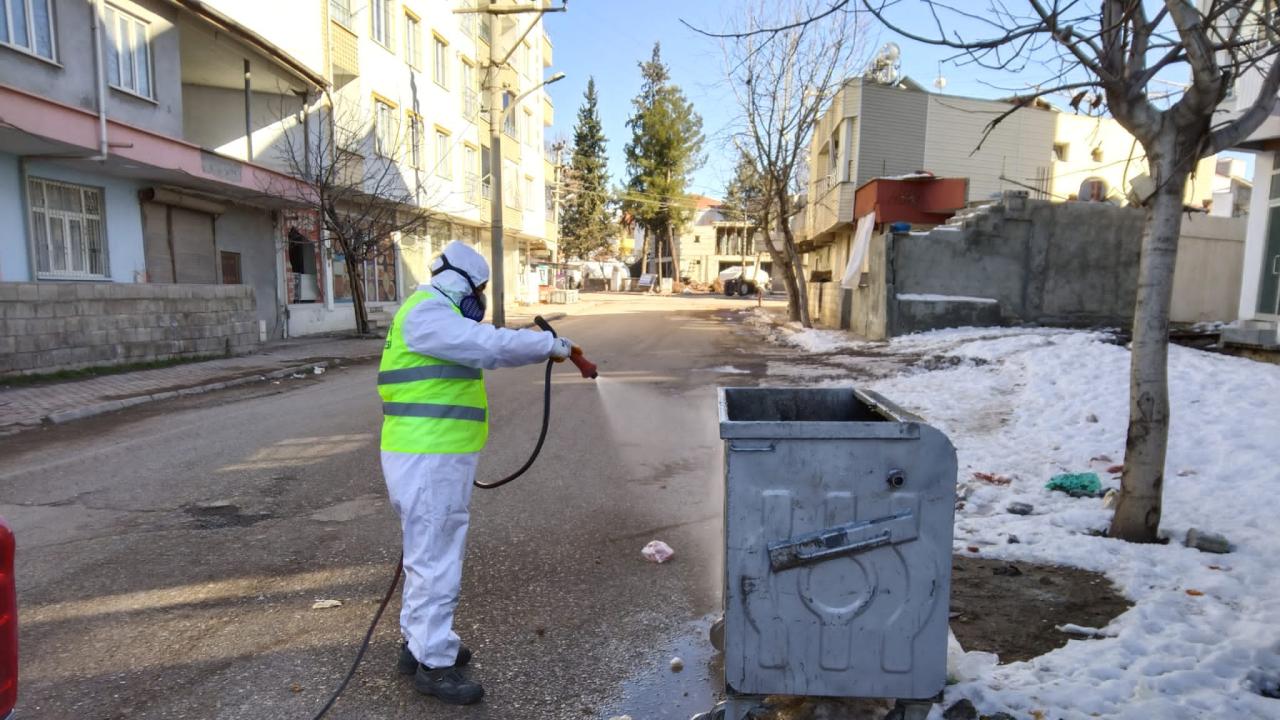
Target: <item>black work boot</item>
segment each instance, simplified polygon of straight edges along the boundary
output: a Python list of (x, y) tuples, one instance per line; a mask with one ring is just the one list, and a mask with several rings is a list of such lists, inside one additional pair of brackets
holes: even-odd
[[(397, 669), (400, 674), (407, 675), (411, 675), (415, 674), (419, 663), (408, 648), (408, 643), (402, 640), (397, 665)], [(473, 653), (465, 646), (460, 645), (455, 662), (455, 667), (463, 667), (467, 665), (471, 659)]]
[(415, 674), (414, 683), (418, 692), (435, 697), (445, 703), (456, 705), (469, 705), (480, 701), (484, 693), (481, 684), (465, 678), (457, 666), (435, 669), (419, 664)]

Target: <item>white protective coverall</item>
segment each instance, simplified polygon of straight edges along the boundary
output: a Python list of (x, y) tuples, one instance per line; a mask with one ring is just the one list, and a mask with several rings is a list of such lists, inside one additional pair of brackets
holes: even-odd
[[(459, 647), (459, 636), (452, 631), (453, 614), (459, 598), (470, 502), (479, 454), (413, 454), (382, 451), (381, 460), (390, 499), (402, 522), (405, 581), (402, 595), (401, 630), (415, 659), (430, 668), (453, 666)], [(402, 330), (407, 345), (413, 352), (475, 368), (489, 369), (533, 364), (548, 360), (554, 340), (551, 334), (532, 330), (501, 329), (462, 317), (444, 300), (430, 300), (418, 304), (405, 317)], [(477, 287), (489, 279), (488, 263), (472, 248), (456, 240), (443, 250), (450, 264), (468, 273)], [(445, 271), (433, 276), (429, 287), (456, 304), (471, 291), (467, 281), (456, 272)]]

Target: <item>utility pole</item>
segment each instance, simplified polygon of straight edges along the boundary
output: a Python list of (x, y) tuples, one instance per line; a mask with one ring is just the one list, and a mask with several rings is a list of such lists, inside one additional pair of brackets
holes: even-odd
[[(500, 80), (500, 71), (546, 12), (565, 12), (566, 6), (521, 5), (494, 2), (481, 8), (460, 8), (453, 11), (460, 14), (484, 14), (483, 22), (488, 22), (490, 27), (489, 56), (485, 77), (486, 89), (489, 99), (489, 115), (491, 196), (490, 200), (491, 244), (491, 273), (490, 284), (493, 307), (493, 323), (497, 328), (505, 325), (504, 203), (502, 181), (502, 159), (501, 139), (506, 111), (513, 111), (523, 97), (550, 83), (562, 78), (564, 74), (557, 74), (551, 79), (535, 86), (513, 100), (508, 109), (502, 106), (504, 88)], [(500, 19), (506, 15), (518, 15), (536, 13), (535, 18), (504, 55), (500, 46), (502, 36)]]

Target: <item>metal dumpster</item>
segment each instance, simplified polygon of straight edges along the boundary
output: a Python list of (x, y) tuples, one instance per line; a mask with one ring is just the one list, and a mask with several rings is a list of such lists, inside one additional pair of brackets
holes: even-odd
[[(945, 435), (875, 394), (850, 388), (760, 388), (719, 388), (719, 423), (725, 449), (725, 682), (731, 710), (736, 698), (775, 694), (932, 700), (945, 684), (951, 561), (957, 464), (954, 448)], [(911, 704), (907, 717), (921, 713), (920, 705)]]

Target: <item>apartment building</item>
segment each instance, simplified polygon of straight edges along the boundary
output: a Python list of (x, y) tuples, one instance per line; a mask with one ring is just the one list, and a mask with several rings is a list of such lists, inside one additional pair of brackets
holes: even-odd
[(694, 212), (688, 225), (677, 236), (681, 277), (696, 282), (709, 285), (715, 282), (721, 272), (734, 266), (753, 267), (758, 263), (765, 274), (771, 273), (772, 260), (763, 238), (752, 225), (726, 208), (717, 199), (696, 195), (690, 198), (694, 205)]
[[(295, 178), (258, 158), (274, 139), (298, 132), (325, 78), (264, 38), (207, 5), (193, 0), (6, 0), (0, 19), (0, 228), (0, 373), (45, 371), (71, 367), (238, 351), (283, 332), (283, 304), (275, 253), (287, 197), (306, 193)], [(284, 110), (274, 115), (265, 114), (267, 106)]]
[[(968, 178), (970, 204), (997, 198), (1005, 191), (1028, 190), (1034, 200), (1104, 200), (1119, 204), (1124, 203), (1131, 179), (1147, 171), (1145, 156), (1130, 134), (1111, 119), (1078, 116), (1056, 110), (1046, 104), (1021, 109), (1009, 115), (988, 132), (988, 125), (1012, 107), (1006, 102), (958, 97), (928, 92), (908, 78), (893, 86), (859, 78), (853, 78), (837, 93), (819, 121), (810, 148), (811, 173), (805, 227), (809, 248), (820, 248), (848, 240), (853, 231), (854, 190), (873, 179), (928, 171), (940, 177)], [(1215, 160), (1209, 157), (1201, 162), (1187, 191), (1187, 204), (1202, 208), (1212, 203)]]
[[(325, 107), (339, 126), (368, 128), (369, 142), (360, 150), (371, 161), (390, 160), (397, 166), (404, 188), (410, 188), (414, 210), (432, 216), (425, 231), (388, 234), (386, 251), (363, 265), (365, 298), (375, 317), (388, 315), (409, 292), (428, 279), (430, 261), (449, 241), (464, 240), (492, 259), (489, 231), (493, 190), (490, 170), (488, 100), (484, 85), (491, 52), (512, 55), (499, 74), (503, 100), (502, 176), (505, 270), (508, 300), (527, 296), (522, 287), (534, 262), (554, 255), (557, 237), (554, 210), (554, 168), (544, 143), (545, 128), (554, 122), (554, 109), (548, 94), (539, 88), (554, 54), (537, 13), (502, 15), (453, 12), (480, 6), (476, 1), (440, 2), (429, 0), (295, 0), (266, 9), (246, 0), (208, 0), (208, 2), (311, 62), (319, 62), (330, 85)], [(290, 286), (288, 301), (291, 333), (300, 334), (352, 328), (352, 289), (343, 257), (317, 233), (295, 233), (280, 255)], [(321, 22), (298, 25), (291, 18), (309, 13)]]

